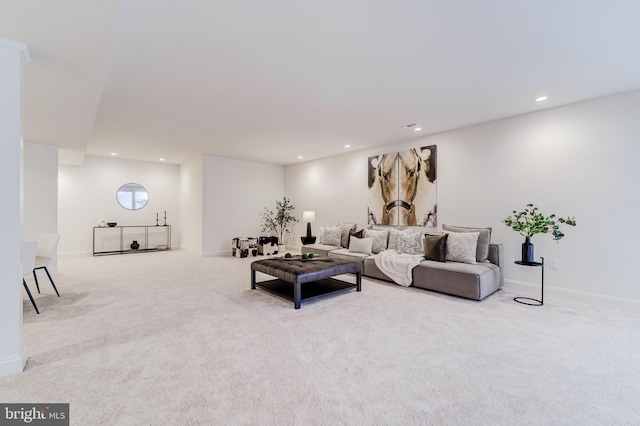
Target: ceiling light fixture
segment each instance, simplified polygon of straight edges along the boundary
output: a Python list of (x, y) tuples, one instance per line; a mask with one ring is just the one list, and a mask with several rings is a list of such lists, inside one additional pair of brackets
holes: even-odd
[(111, 156), (117, 156), (117, 153), (113, 152), (112, 151)]
[(410, 129), (418, 125), (415, 123), (410, 123), (412, 124), (408, 124), (404, 126), (405, 128)]
[(166, 160), (164, 158), (160, 158), (159, 161), (163, 162)]
[(536, 97), (536, 102), (540, 102), (544, 101), (548, 99), (547, 96), (542, 96), (537, 98)]
[(305, 158), (304, 157), (300, 155), (296, 158), (301, 159)]
[(343, 146), (346, 148), (350, 148), (352, 146), (348, 144), (347, 144)]
[(416, 131), (420, 131), (423, 130), (419, 127), (416, 127), (412, 130)]

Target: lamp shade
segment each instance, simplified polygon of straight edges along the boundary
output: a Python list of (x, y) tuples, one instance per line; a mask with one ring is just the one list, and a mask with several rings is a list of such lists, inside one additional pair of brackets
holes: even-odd
[(304, 222), (314, 222), (315, 220), (315, 212), (313, 211), (303, 211), (302, 220)]

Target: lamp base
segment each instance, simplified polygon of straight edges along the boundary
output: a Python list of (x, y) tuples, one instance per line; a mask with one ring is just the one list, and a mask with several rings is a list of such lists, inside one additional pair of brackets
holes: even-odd
[(314, 236), (309, 237), (307, 236), (302, 236), (301, 239), (302, 244), (305, 245), (310, 244), (314, 244), (316, 241), (316, 237)]

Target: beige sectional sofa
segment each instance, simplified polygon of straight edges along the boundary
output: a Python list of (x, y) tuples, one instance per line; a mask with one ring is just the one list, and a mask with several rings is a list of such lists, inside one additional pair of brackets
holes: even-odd
[[(444, 262), (424, 259), (412, 270), (412, 286), (475, 300), (481, 300), (503, 287), (504, 279), (502, 270), (504, 261), (503, 244), (490, 242), (490, 228), (473, 228), (451, 227), (443, 224), (443, 231), (448, 232), (481, 232), (478, 242), (478, 261), (474, 264), (451, 261)], [(394, 281), (376, 266), (375, 254), (367, 254), (350, 251), (348, 247), (349, 237), (349, 230), (358, 229), (358, 225), (348, 224), (340, 224), (344, 230), (340, 245), (330, 245), (318, 243), (309, 245), (305, 245), (301, 248), (302, 253), (313, 253), (317, 255), (360, 261), (362, 265), (363, 275), (381, 280)], [(385, 229), (382, 227), (374, 227), (374, 229)], [(415, 229), (417, 233), (423, 229)]]

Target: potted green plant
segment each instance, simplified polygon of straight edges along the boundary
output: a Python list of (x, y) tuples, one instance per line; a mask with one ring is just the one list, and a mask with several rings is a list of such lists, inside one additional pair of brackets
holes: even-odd
[(287, 197), (283, 197), (282, 201), (276, 200), (276, 207), (275, 211), (268, 209), (266, 206), (261, 214), (262, 224), (261, 232), (275, 234), (279, 237), (278, 244), (278, 252), (280, 253), (284, 251), (285, 247), (285, 242), (284, 238), (286, 234), (290, 233), (289, 225), (298, 221), (294, 215), (295, 208)]
[(531, 237), (536, 234), (545, 234), (551, 232), (554, 240), (559, 241), (566, 235), (560, 229), (560, 224), (565, 224), (571, 226), (576, 226), (576, 222), (574, 217), (568, 218), (557, 217), (553, 214), (546, 216), (539, 212), (539, 209), (532, 204), (527, 204), (524, 210), (519, 212), (514, 210), (513, 213), (503, 220), (504, 224), (525, 237), (525, 241), (522, 245), (522, 263), (534, 263), (534, 247), (531, 241)]

